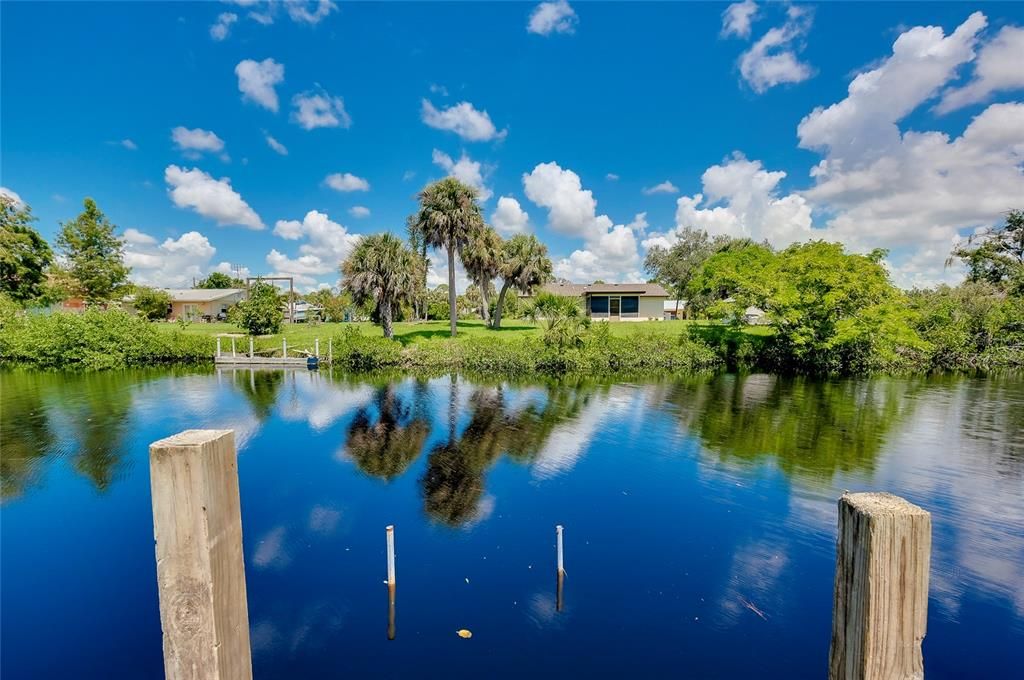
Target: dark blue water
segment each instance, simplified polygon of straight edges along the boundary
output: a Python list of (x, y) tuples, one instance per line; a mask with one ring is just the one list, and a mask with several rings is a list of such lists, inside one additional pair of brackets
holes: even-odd
[[(582, 677), (586, 676), (816, 678), (825, 676), (829, 642), (837, 496), (844, 490), (880, 489), (900, 494), (934, 512), (934, 540), (925, 663), (929, 678), (1017, 677), (1024, 662), (1024, 378), (1014, 377), (822, 381), (727, 375), (641, 384), (507, 384), (466, 379), (352, 378), (324, 373), (209, 373), (0, 374), (2, 495), (0, 573), (1, 673), (4, 679), (159, 677), (163, 671), (149, 492), (147, 444), (191, 426), (236, 430), (254, 670), (256, 677)], [(396, 525), (398, 582), (396, 640), (388, 641), (384, 528)], [(556, 611), (554, 525), (565, 525), (564, 610)]]

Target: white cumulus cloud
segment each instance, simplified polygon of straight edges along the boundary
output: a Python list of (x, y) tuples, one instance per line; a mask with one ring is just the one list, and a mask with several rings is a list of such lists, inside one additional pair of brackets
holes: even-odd
[(464, 101), (447, 108), (439, 110), (428, 99), (422, 99), (421, 117), (425, 124), (436, 129), (453, 132), (466, 141), (486, 141), (505, 138), (508, 129), (498, 132), (487, 111), (478, 110), (470, 103)]
[(342, 97), (332, 96), (318, 85), (314, 89), (295, 95), (292, 100), (293, 108), (292, 119), (306, 130), (337, 127), (348, 128), (352, 125), (352, 119), (346, 111)]
[(574, 10), (566, 0), (557, 0), (550, 2), (544, 2), (537, 5), (530, 15), (527, 26), (527, 32), (546, 36), (554, 33), (563, 33), (570, 34), (574, 32), (578, 22), (578, 18)]
[(198, 168), (188, 169), (170, 164), (165, 170), (165, 180), (169, 187), (170, 198), (177, 207), (191, 209), (201, 215), (215, 220), (218, 225), (238, 225), (257, 230), (264, 229), (264, 224), (257, 214), (232, 187), (229, 178), (215, 179)]
[(218, 15), (217, 19), (214, 24), (210, 26), (210, 32), (211, 38), (217, 41), (222, 41), (228, 37), (231, 25), (238, 21), (238, 15), (230, 12), (225, 12)]
[(642, 191), (645, 195), (650, 195), (662, 193), (674, 194), (679, 192), (679, 188), (667, 180), (654, 186), (643, 188)]
[(312, 2), (307, 2), (303, 0), (290, 0), (284, 3), (289, 16), (294, 22), (315, 25), (328, 16), (337, 9), (337, 5), (330, 0), (312, 0)]
[(775, 86), (782, 84), (801, 82), (811, 77), (815, 71), (810, 65), (800, 60), (797, 53), (801, 47), (801, 42), (810, 29), (812, 21), (812, 11), (807, 8), (791, 5), (787, 10), (787, 19), (783, 25), (769, 30), (739, 57), (739, 67), (742, 77), (755, 92), (762, 93)]
[(511, 197), (503, 196), (498, 199), (496, 209), (490, 218), (492, 226), (502, 235), (508, 236), (527, 232), (529, 227), (529, 216), (521, 207), (518, 201)]
[(986, 100), (995, 92), (1000, 91), (1024, 88), (1024, 29), (1014, 26), (1004, 26), (995, 38), (983, 46), (975, 64), (973, 77), (971, 81), (965, 85), (946, 89), (936, 109), (940, 113), (944, 113)]
[(358, 219), (369, 217), (372, 211), (367, 207), (359, 205), (355, 205), (357, 206), (353, 206), (348, 210), (349, 214)]
[(8, 188), (0, 186), (0, 195), (6, 197), (13, 202), (16, 207), (20, 207), (25, 205), (25, 203), (22, 199), (19, 194)]
[(223, 152), (225, 145), (224, 141), (213, 132), (199, 128), (191, 129), (181, 126), (172, 129), (172, 140), (179, 151), (189, 158), (198, 159), (204, 152), (217, 153)]
[(133, 282), (154, 287), (177, 288), (191, 287), (193, 279), (203, 278), (208, 270), (208, 263), (216, 252), (216, 248), (212, 246), (206, 236), (196, 231), (189, 231), (176, 239), (168, 238), (158, 245), (157, 239), (136, 229), (128, 228), (124, 235), (125, 245), (124, 256), (125, 264), (133, 268), (129, 276)]
[(334, 173), (327, 176), (324, 181), (327, 186), (337, 191), (343, 192), (364, 191), (369, 191), (370, 185), (368, 181), (349, 172), (343, 173)]
[(271, 57), (259, 62), (251, 59), (242, 60), (234, 69), (238, 79), (238, 87), (244, 99), (252, 101), (276, 113), (279, 109), (279, 102), (275, 87), (283, 81), (285, 70), (283, 64), (276, 63)]
[(734, 35), (740, 38), (748, 38), (751, 33), (752, 23), (758, 12), (757, 4), (752, 0), (744, 0), (729, 5), (722, 13), (722, 22), (721, 36), (726, 37)]
[(468, 185), (478, 189), (480, 201), (486, 201), (494, 194), (485, 184), (485, 174), (489, 174), (491, 168), (485, 168), (479, 161), (474, 161), (464, 153), (457, 162), (452, 157), (435, 148), (432, 153), (432, 159), (434, 163), (443, 169), (451, 176)]
[(341, 263), (357, 244), (360, 237), (351, 233), (342, 225), (330, 219), (328, 215), (312, 209), (304, 217), (302, 221), (294, 220), (277, 220), (273, 232), (285, 240), (302, 240), (298, 257), (290, 257), (273, 248), (266, 257), (267, 264), (277, 272), (296, 277), (303, 285), (312, 286), (316, 283), (314, 277), (337, 272)]
[(266, 131), (264, 130), (263, 132), (265, 140), (270, 148), (277, 153), (281, 155), (288, 155), (288, 149), (280, 142)]

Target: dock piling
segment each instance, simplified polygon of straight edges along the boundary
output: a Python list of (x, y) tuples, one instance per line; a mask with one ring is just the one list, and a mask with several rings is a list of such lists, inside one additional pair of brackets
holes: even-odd
[(931, 534), (931, 516), (927, 511), (899, 497), (886, 493), (846, 493), (837, 501), (839, 510), (832, 639), (830, 651), (829, 680), (917, 680), (924, 677), (922, 642), (926, 632)]
[(563, 554), (563, 527), (560, 525), (556, 525), (557, 578), (556, 579), (556, 611), (561, 612), (563, 608), (563, 588), (565, 575)]
[(333, 364), (333, 338), (329, 338), (328, 345), (328, 363)]
[(287, 358), (287, 342), (286, 338), (282, 338), (282, 347), (283, 351), (282, 356), (283, 358)]
[(231, 339), (231, 354), (232, 358), (236, 358), (236, 340), (233, 336)]
[(319, 339), (317, 338), (316, 337), (315, 342), (314, 355), (319, 359), (320, 354), (319, 353)]
[(249, 340), (249, 356), (251, 359), (254, 355), (254, 344), (253, 339), (250, 335)]
[(394, 526), (389, 524), (386, 528), (387, 556), (387, 582), (390, 588), (394, 588), (396, 584), (395, 563), (394, 534)]
[(252, 680), (252, 669), (241, 526), (237, 460), (233, 430), (188, 430), (150, 444), (150, 474), (159, 600), (163, 641), (165, 676), (170, 680)]
[(216, 356), (219, 358), (221, 355), (221, 338), (218, 336), (216, 339)]

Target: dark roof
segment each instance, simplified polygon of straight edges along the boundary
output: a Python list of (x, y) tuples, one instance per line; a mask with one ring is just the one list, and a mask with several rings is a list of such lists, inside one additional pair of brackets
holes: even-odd
[(667, 293), (660, 285), (653, 283), (586, 284), (567, 284), (551, 283), (543, 286), (540, 290), (557, 295), (576, 297), (591, 294), (632, 294), (644, 297), (668, 297)]

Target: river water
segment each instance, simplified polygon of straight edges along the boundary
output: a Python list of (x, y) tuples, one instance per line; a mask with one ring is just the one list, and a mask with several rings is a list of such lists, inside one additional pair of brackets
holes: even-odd
[[(925, 661), (928, 678), (1016, 677), (1024, 665), (1024, 375), (826, 380), (731, 374), (612, 384), (585, 381), (512, 383), (465, 377), (347, 376), (338, 373), (209, 370), (67, 373), (0, 372), (0, 432), (3, 504), (0, 513), (0, 674), (4, 679), (160, 677), (162, 657), (147, 455), (148, 443), (187, 428), (231, 428), (236, 432), (253, 662), (256, 677), (695, 677), (821, 678), (827, 673), (838, 497), (844, 490), (890, 490), (933, 512), (934, 532)], [(384, 526), (396, 525), (398, 588), (394, 640), (388, 640)], [(566, 578), (562, 611), (556, 607), (555, 524), (564, 525)]]

